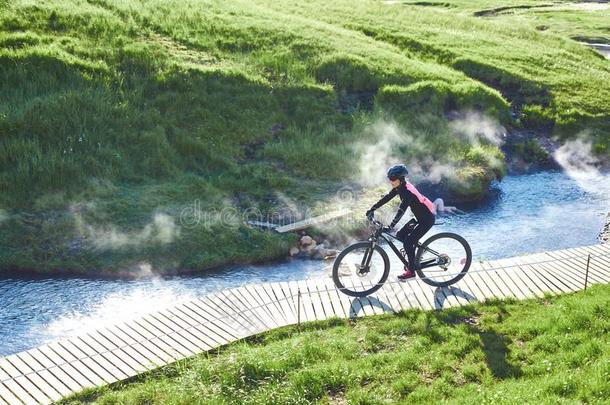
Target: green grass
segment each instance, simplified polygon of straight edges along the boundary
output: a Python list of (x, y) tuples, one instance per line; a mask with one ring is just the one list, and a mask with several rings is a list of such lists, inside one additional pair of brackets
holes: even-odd
[[(475, 110), (509, 127), (543, 128), (565, 138), (587, 133), (598, 153), (607, 154), (610, 125), (610, 73), (608, 62), (568, 37), (580, 35), (601, 36), (600, 13), (587, 15), (577, 10), (548, 13), (550, 28), (541, 32), (530, 14), (475, 17), (471, 2), (455, 2), (429, 5), (385, 5), (378, 2), (264, 1), (15, 0), (3, 3), (0, 16), (0, 209), (7, 214), (0, 223), (0, 269), (45, 271), (110, 272), (130, 268), (147, 259), (155, 268), (202, 270), (227, 263), (262, 260), (283, 255), (292, 238), (260, 233), (245, 227), (188, 228), (179, 223), (180, 212), (200, 201), (203, 212), (215, 212), (226, 206), (240, 210), (252, 206), (266, 213), (282, 207), (277, 192), (306, 206), (327, 202), (345, 182), (358, 182), (362, 157), (356, 145), (377, 141), (370, 125), (380, 121), (395, 122), (419, 147), (401, 147), (397, 155), (406, 162), (429, 160), (455, 167), (455, 176), (445, 179), (456, 194), (466, 199), (480, 199), (491, 180), (504, 172), (501, 154), (494, 145), (473, 145), (454, 136), (447, 114)], [(100, 247), (94, 236), (120, 233), (124, 240), (147, 231), (158, 214), (171, 216), (177, 229), (172, 238)], [(494, 2), (484, 2), (480, 8), (496, 7)]]
[(65, 404), (85, 403), (112, 404), (275, 403), (331, 403), (344, 401), (361, 404), (394, 403), (462, 403), (469, 404), (492, 403), (604, 403), (610, 396), (610, 342), (607, 338), (610, 328), (610, 286), (604, 285), (574, 294), (524, 301), (497, 301), (435, 312), (411, 310), (393, 315), (375, 316), (353, 321), (335, 320), (305, 324), (301, 333), (294, 326), (278, 329), (228, 346), (216, 352), (198, 356), (141, 376), (130, 382), (85, 392), (64, 401)]

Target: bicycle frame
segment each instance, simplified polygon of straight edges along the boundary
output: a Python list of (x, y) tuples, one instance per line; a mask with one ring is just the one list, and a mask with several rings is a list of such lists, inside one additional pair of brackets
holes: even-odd
[[(380, 238), (386, 241), (392, 250), (399, 258), (403, 263), (404, 265), (409, 267), (408, 261), (392, 241), (391, 239), (402, 241), (392, 234), (384, 231), (380, 227), (375, 231), (368, 240), (371, 242), (371, 248), (366, 251), (361, 263), (361, 269), (367, 269), (375, 246)], [(429, 259), (419, 264), (419, 270), (434, 266), (438, 264), (438, 259)], [(440, 253), (437, 252), (427, 247), (426, 250), (436, 256), (440, 259)], [(416, 245), (416, 250), (419, 250), (423, 245), (418, 241)]]

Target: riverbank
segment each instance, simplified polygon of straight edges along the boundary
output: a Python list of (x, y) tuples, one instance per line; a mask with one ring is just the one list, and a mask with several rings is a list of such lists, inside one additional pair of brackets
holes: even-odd
[(66, 1), (49, 3), (11, 2), (0, 11), (0, 131), (3, 135), (0, 170), (0, 269), (49, 274), (111, 274), (184, 271), (203, 272), (226, 264), (260, 262), (284, 256), (296, 239), (246, 227), (240, 217), (244, 212), (268, 220), (281, 218), (295, 206), (310, 208), (313, 215), (341, 199), (337, 193), (347, 182), (368, 190), (383, 183), (383, 173), (389, 162), (408, 161), (415, 183), (435, 185), (447, 203), (481, 201), (491, 183), (505, 174), (504, 153), (530, 158), (535, 146), (531, 142), (501, 151), (506, 131), (541, 131), (562, 141), (582, 137), (599, 157), (608, 155), (610, 76), (606, 60), (568, 38), (567, 31), (579, 28), (561, 21), (562, 32), (550, 36), (523, 19), (523, 24), (473, 15), (466, 6), (381, 5), (375, 1), (351, 2), (237, 2), (203, 6), (198, 2), (103, 1), (94, 4)]
[(604, 337), (610, 325), (610, 286), (596, 285), (586, 291), (526, 301), (496, 301), (459, 308), (433, 312), (415, 310), (348, 321), (336, 319), (280, 329), (232, 344), (217, 352), (195, 357), (141, 376), (132, 381), (86, 392), (64, 400), (62, 404), (147, 402), (160, 405), (169, 401), (189, 403), (201, 400), (223, 402), (231, 401), (292, 403), (313, 402), (360, 402), (375, 403), (390, 402), (429, 403), (438, 401), (477, 403), (512, 403), (603, 402), (610, 394), (610, 387), (606, 374), (610, 341)]

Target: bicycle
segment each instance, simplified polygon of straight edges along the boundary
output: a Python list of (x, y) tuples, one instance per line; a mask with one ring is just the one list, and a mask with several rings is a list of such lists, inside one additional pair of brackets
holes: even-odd
[[(404, 249), (398, 249), (391, 239), (400, 241), (396, 236), (387, 231), (383, 224), (371, 216), (369, 219), (371, 230), (369, 239), (352, 244), (339, 253), (333, 265), (332, 275), (334, 283), (338, 289), (347, 295), (357, 297), (364, 297), (378, 290), (386, 281), (389, 275), (390, 265), (388, 254), (379, 244), (380, 240), (385, 240), (392, 250), (399, 258), (405, 266), (409, 266)], [(435, 287), (444, 287), (455, 283), (464, 277), (471, 264), (472, 254), (469, 244), (463, 237), (454, 233), (445, 232), (433, 235), (422, 243), (417, 243), (414, 269), (416, 273), (425, 283)], [(417, 224), (417, 220), (411, 219), (407, 224), (411, 231)]]

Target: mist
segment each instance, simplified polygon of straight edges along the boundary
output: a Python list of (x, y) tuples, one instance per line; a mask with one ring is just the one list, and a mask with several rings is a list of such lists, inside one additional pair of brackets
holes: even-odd
[(176, 224), (172, 216), (162, 213), (155, 214), (151, 222), (145, 225), (140, 231), (126, 232), (119, 230), (115, 225), (101, 226), (94, 226), (86, 223), (79, 213), (75, 213), (76, 226), (80, 234), (84, 236), (98, 249), (110, 249), (115, 250), (130, 247), (135, 248), (150, 244), (168, 244), (173, 242), (180, 234), (180, 229)]
[(610, 196), (610, 183), (600, 171), (601, 162), (593, 155), (591, 141), (583, 139), (580, 137), (574, 140), (567, 141), (554, 152), (553, 156), (557, 162), (562, 168), (566, 174), (578, 183), (580, 187), (588, 192), (595, 194), (601, 194), (606, 197)]

